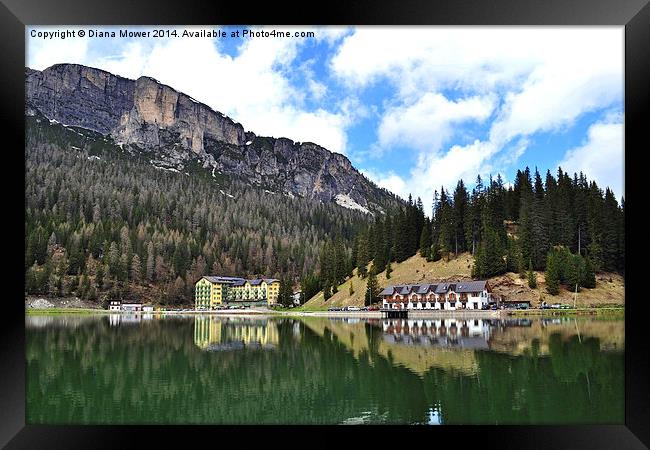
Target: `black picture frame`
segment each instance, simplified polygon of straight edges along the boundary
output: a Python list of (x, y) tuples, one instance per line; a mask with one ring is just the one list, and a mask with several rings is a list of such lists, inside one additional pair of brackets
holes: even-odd
[[(0, 316), (4, 318), (0, 342), (2, 381), (0, 385), (0, 444), (9, 448), (95, 448), (149, 446), (156, 441), (168, 447), (177, 442), (184, 446), (198, 444), (201, 438), (209, 438), (214, 445), (226, 445), (226, 438), (236, 438), (245, 448), (258, 443), (292, 445), (293, 439), (302, 446), (317, 444), (339, 445), (361, 431), (369, 443), (411, 445), (414, 438), (441, 445), (443, 436), (458, 446), (496, 446), (502, 448), (624, 448), (629, 449), (650, 447), (648, 348), (643, 341), (647, 295), (641, 288), (644, 265), (633, 263), (644, 259), (642, 239), (633, 245), (643, 224), (644, 165), (639, 163), (648, 146), (641, 137), (647, 126), (650, 83), (650, 6), (647, 0), (502, 0), (496, 1), (458, 0), (445, 3), (416, 0), (332, 1), (320, 4), (266, 2), (253, 5), (243, 2), (204, 3), (194, 0), (145, 0), (135, 4), (124, 0), (102, 1), (76, 0), (41, 2), (34, 0), (0, 0), (0, 53), (3, 81), (0, 86), (2, 122), (6, 128), (3, 138), (3, 200), (11, 202), (3, 218), (5, 250), (13, 244), (12, 252), (5, 257), (5, 295)], [(24, 236), (24, 217), (17, 212), (25, 204), (17, 190), (24, 179), (24, 108), (25, 25), (109, 25), (204, 24), (229, 24), (406, 25), (625, 25), (625, 109), (626, 293), (630, 299), (626, 304), (625, 394), (625, 424), (600, 426), (451, 426), (430, 428), (408, 427), (303, 427), (131, 426), (25, 426), (25, 310), (18, 298), (24, 296), (23, 245), (18, 236)]]

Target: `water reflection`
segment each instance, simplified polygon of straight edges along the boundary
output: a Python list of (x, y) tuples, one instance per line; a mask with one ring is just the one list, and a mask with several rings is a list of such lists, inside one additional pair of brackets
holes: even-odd
[(253, 348), (272, 349), (278, 344), (279, 336), (276, 324), (266, 319), (239, 317), (196, 316), (194, 323), (194, 342), (197, 347), (203, 350), (210, 351), (236, 350), (246, 348)]
[(622, 320), (484, 320), (480, 319), (406, 320), (304, 318), (300, 320), (241, 316), (152, 317), (119, 314), (96, 317), (42, 316), (26, 317), (27, 401), (27, 422), (31, 424), (139, 424), (153, 423), (170, 424), (334, 424), (351, 423), (426, 424), (542, 424), (623, 422), (623, 368), (624, 330)]
[(485, 349), (489, 347), (490, 328), (487, 322), (481, 319), (471, 320), (445, 319), (433, 320), (385, 319), (382, 325), (385, 341), (392, 343), (411, 345), (422, 345), (452, 348)]

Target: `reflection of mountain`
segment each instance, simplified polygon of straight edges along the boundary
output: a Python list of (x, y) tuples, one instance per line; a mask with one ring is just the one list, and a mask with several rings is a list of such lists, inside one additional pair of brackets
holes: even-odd
[(238, 350), (245, 348), (273, 348), (278, 344), (279, 338), (277, 327), (273, 322), (266, 320), (243, 318), (222, 318), (211, 316), (196, 316), (194, 323), (194, 344), (203, 350), (216, 351)]
[[(579, 320), (566, 318), (534, 320), (528, 319), (463, 319), (448, 318), (438, 320), (386, 319), (374, 323), (382, 333), (379, 343), (375, 343), (375, 353), (403, 366), (420, 375), (432, 368), (451, 370), (466, 374), (475, 374), (478, 367), (474, 350), (487, 350), (517, 355), (533, 351), (540, 355), (548, 355), (550, 351), (549, 342), (552, 335), (564, 340), (574, 337), (579, 340), (591, 337), (597, 337), (601, 350), (622, 350), (624, 346), (624, 323), (620, 321)], [(369, 351), (372, 340), (369, 336), (368, 325), (355, 319), (330, 319), (310, 318), (302, 320), (308, 327), (321, 336), (328, 330), (357, 357)]]
[(624, 321), (618, 320), (589, 320), (570, 318), (545, 318), (538, 320), (529, 320), (529, 326), (511, 326), (506, 322), (495, 322), (489, 344), (491, 350), (516, 355), (522, 354), (533, 350), (542, 355), (548, 355), (550, 351), (550, 337), (558, 334), (564, 341), (575, 337), (579, 340), (587, 338), (598, 338), (601, 350), (611, 350), (620, 351), (624, 350)]
[[(363, 322), (353, 323), (317, 318), (302, 319), (310, 329), (322, 336), (328, 330), (357, 357), (369, 352), (371, 360), (373, 355), (381, 356), (407, 368), (414, 373), (422, 375), (430, 369), (434, 367), (466, 374), (476, 373), (477, 367), (474, 352), (461, 346), (421, 345), (425, 340), (422, 336), (420, 326), (426, 322), (430, 327), (432, 322), (437, 322), (439, 327), (441, 321), (389, 320), (380, 321), (376, 326), (370, 326)], [(466, 342), (476, 338), (468, 335), (461, 338)], [(411, 332), (415, 333), (418, 326), (417, 336), (410, 336)], [(451, 325), (447, 319), (446, 325)], [(414, 345), (403, 345), (408, 343)]]

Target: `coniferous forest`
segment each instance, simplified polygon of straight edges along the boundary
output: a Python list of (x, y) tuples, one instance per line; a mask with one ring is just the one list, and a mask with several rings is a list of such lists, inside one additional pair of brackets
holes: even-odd
[(418, 253), (432, 262), (468, 251), (476, 258), (472, 276), (483, 279), (509, 272), (546, 271), (549, 293), (555, 294), (560, 285), (593, 288), (595, 271), (624, 272), (624, 202), (619, 203), (609, 188), (602, 189), (582, 174), (569, 174), (558, 168), (557, 173), (519, 170), (512, 186), (505, 186), (500, 176), (485, 181), (478, 175), (471, 192), (461, 179), (452, 193), (442, 188), (434, 194), (432, 210), (428, 214), (421, 199), (407, 201), (384, 214), (368, 215), (335, 205), (264, 191), (210, 172), (197, 165), (183, 174), (152, 167), (145, 152), (131, 154), (97, 133), (49, 123), (48, 119), (28, 117), (26, 143), (25, 288), (27, 294), (62, 296), (76, 295), (84, 299), (107, 301), (114, 298), (146, 299), (165, 304), (192, 303), (194, 283), (205, 273), (249, 277), (262, 276), (279, 278), (288, 286), (300, 284), (304, 302), (323, 289), (326, 300), (356, 268), (360, 277), (379, 273)]
[(547, 170), (544, 177), (536, 170), (532, 175), (528, 167), (518, 171), (513, 184), (506, 188), (500, 176), (486, 182), (478, 175), (471, 193), (461, 179), (452, 193), (442, 187), (434, 195), (430, 219), (425, 212), (421, 199), (414, 200), (410, 197), (404, 207), (382, 218), (377, 218), (355, 236), (351, 256), (346, 260), (340, 242), (328, 242), (321, 253), (321, 283), (326, 301), (335, 292), (335, 285), (341, 283), (357, 267), (359, 277), (368, 276), (368, 266), (377, 273), (384, 271), (391, 262), (401, 262), (418, 253), (431, 262), (469, 251), (474, 257), (473, 277), (483, 279), (510, 272), (532, 277), (533, 270), (544, 271), (548, 282), (547, 291), (557, 295), (560, 283), (574, 289), (595, 287), (595, 271), (617, 272), (624, 275), (625, 250), (624, 243), (624, 200), (619, 204), (609, 188), (602, 189), (582, 173), (570, 175), (558, 168), (556, 175)]
[(367, 218), (362, 212), (278, 193), (273, 194), (224, 178), (214, 178), (210, 172), (199, 167), (185, 174), (154, 168), (145, 157), (129, 154), (113, 144), (110, 139), (89, 131), (52, 124), (47, 119), (28, 117), (26, 142), (25, 285), (27, 294), (58, 296), (76, 295), (83, 299), (106, 301), (115, 298), (147, 299), (166, 304), (192, 303), (194, 283), (205, 274), (251, 277), (260, 276), (286, 279), (290, 286), (318, 271), (320, 249), (327, 238), (337, 236), (348, 248), (357, 229)]

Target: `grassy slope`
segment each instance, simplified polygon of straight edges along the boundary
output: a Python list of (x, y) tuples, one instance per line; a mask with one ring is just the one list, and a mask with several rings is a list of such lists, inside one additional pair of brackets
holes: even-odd
[[(391, 278), (387, 281), (385, 271), (381, 273), (376, 277), (381, 288), (391, 284), (420, 283), (437, 281), (452, 278), (456, 279), (465, 278), (470, 279), (472, 260), (471, 255), (465, 253), (456, 258), (446, 262), (442, 260), (434, 262), (428, 262), (420, 256), (416, 255), (401, 263), (392, 263), (392, 269)], [(327, 309), (328, 307), (353, 305), (362, 306), (364, 295), (367, 285), (367, 278), (362, 279), (357, 276), (355, 270), (355, 275), (337, 288), (338, 292), (331, 297), (328, 301), (324, 303), (322, 291), (305, 304), (305, 309)], [(353, 283), (354, 294), (350, 296), (349, 291), (350, 283)]]
[[(378, 274), (378, 282), (381, 288), (393, 284), (405, 284), (431, 282), (449, 280), (470, 279), (473, 259), (469, 253), (463, 253), (447, 262), (443, 261), (428, 262), (418, 254), (401, 263), (392, 263), (393, 270), (390, 280), (386, 279), (385, 272)], [(546, 293), (544, 276), (544, 272), (537, 272), (538, 289), (529, 289), (526, 280), (520, 279), (518, 274), (510, 273), (491, 278), (490, 282), (496, 294), (511, 299), (532, 301), (533, 306), (538, 306), (540, 298), (550, 303), (564, 303), (573, 305), (573, 293), (562, 287), (559, 295), (555, 296)], [(624, 304), (624, 278), (618, 274), (598, 273), (595, 289), (582, 289), (577, 296), (577, 307), (583, 307)], [(362, 306), (367, 280), (358, 277), (355, 272), (354, 276), (338, 286), (338, 292), (325, 302), (321, 291), (303, 306), (308, 310), (320, 310), (335, 306), (346, 306), (351, 305)], [(354, 294), (349, 295), (350, 282), (353, 284)]]

